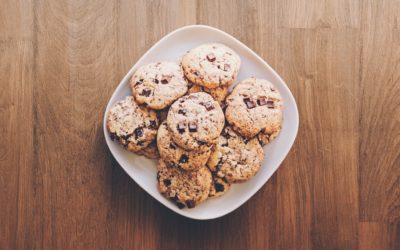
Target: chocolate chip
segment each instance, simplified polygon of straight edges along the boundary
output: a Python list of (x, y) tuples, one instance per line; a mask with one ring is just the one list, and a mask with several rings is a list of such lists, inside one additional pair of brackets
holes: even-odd
[(222, 164), (223, 158), (221, 157), (218, 162), (216, 166), (216, 172), (218, 172)]
[(179, 162), (182, 163), (187, 163), (189, 159), (190, 158), (186, 155), (184, 154), (180, 157)]
[(152, 80), (157, 84), (159, 83), (159, 80), (157, 79)]
[(187, 109), (179, 109), (178, 111), (178, 115), (179, 114), (185, 115), (187, 111), (185, 110)]
[(224, 71), (227, 71), (231, 69), (229, 68), (231, 68), (229, 64), (224, 64)]
[(119, 137), (118, 137), (116, 133), (110, 133), (110, 137), (112, 141), (117, 140), (118, 140)]
[(122, 135), (121, 138), (127, 141), (132, 135), (133, 134), (129, 134), (125, 135)]
[(164, 76), (162, 80), (161, 81), (162, 84), (168, 84), (172, 77), (170, 76)]
[(187, 200), (189, 201), (186, 201), (186, 204), (188, 208), (194, 208), (195, 206), (195, 201), (191, 200)]
[(274, 92), (277, 90), (275, 88), (271, 86), (270, 89), (273, 93)]
[(199, 140), (197, 140), (197, 143), (200, 145), (206, 145), (207, 143), (203, 141)]
[(140, 146), (143, 146), (144, 145), (143, 141), (139, 140), (138, 140), (136, 144)]
[(164, 179), (166, 180), (163, 180), (164, 185), (168, 187), (169, 186), (171, 185), (171, 181), (168, 179)]
[(189, 132), (197, 132), (197, 126), (196, 122), (190, 122), (189, 125)]
[(149, 89), (143, 89), (141, 94), (140, 95), (148, 97), (149, 95), (150, 97), (151, 91), (150, 89)]
[(224, 190), (224, 185), (223, 185), (219, 183), (215, 183), (214, 186), (216, 191), (219, 192), (223, 192)]
[(208, 61), (210, 62), (214, 62), (216, 59), (215, 55), (212, 53), (211, 53), (206, 56)]
[(228, 139), (231, 137), (229, 133), (226, 132), (226, 130), (222, 130), (224, 131), (220, 134), (225, 138)]
[(251, 139), (245, 138), (243, 140), (246, 145), (250, 140)]
[(213, 104), (211, 102), (208, 102), (204, 103), (199, 103), (205, 107), (207, 111), (213, 110), (215, 108)]
[(181, 209), (185, 207), (185, 205), (179, 202), (176, 202), (176, 206), (177, 205), (179, 209)]
[(184, 134), (185, 130), (186, 127), (184, 123), (179, 123), (177, 126), (177, 128), (178, 132), (182, 134), (183, 132)]
[(227, 147), (228, 145), (228, 143), (225, 143), (220, 145), (223, 147)]
[(135, 86), (142, 84), (144, 79), (139, 79), (135, 84)]
[(169, 146), (170, 148), (175, 149), (176, 149), (176, 145), (175, 144), (171, 142)]
[(152, 120), (151, 119), (149, 127), (153, 129), (156, 129), (157, 128), (157, 124), (156, 121)]
[(274, 102), (273, 100), (268, 100), (266, 104), (268, 108), (273, 109), (275, 107)]
[(135, 137), (136, 139), (143, 136), (143, 128), (141, 127), (139, 127), (134, 130)]
[(267, 100), (269, 100), (265, 97), (259, 97), (257, 101), (257, 103), (260, 107), (261, 106), (267, 105)]
[(197, 71), (193, 71), (193, 74), (197, 76), (199, 76), (199, 73)]
[(244, 101), (248, 109), (251, 109), (256, 107), (256, 104), (252, 98), (244, 98)]

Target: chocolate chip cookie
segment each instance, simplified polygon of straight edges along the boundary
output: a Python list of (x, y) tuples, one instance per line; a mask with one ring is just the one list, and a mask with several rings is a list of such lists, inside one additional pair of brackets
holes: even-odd
[(177, 100), (171, 107), (168, 113), (167, 124), (173, 141), (181, 147), (187, 150), (198, 150), (203, 147), (208, 147), (215, 143), (219, 136), (223, 128), (225, 121), (223, 111), (217, 102), (208, 94), (203, 92), (198, 92), (184, 96)]
[(117, 141), (130, 151), (136, 152), (145, 148), (153, 141), (155, 141), (159, 123), (155, 112), (137, 104), (132, 96), (128, 96), (123, 100), (119, 101), (112, 106), (108, 113), (107, 120), (107, 128), (110, 134), (111, 139)]
[(205, 151), (189, 151), (185, 150), (176, 144), (172, 139), (168, 130), (166, 122), (163, 122), (160, 126), (158, 131), (157, 138), (157, 143), (158, 147), (161, 157), (165, 163), (171, 166), (179, 167), (186, 170), (193, 170), (198, 169), (202, 167), (206, 164), (211, 152), (211, 147), (206, 148)]
[(282, 113), (283, 102), (281, 96), (277, 89), (268, 81), (263, 79), (249, 78), (242, 81), (236, 85), (231, 94), (227, 97), (226, 102), (227, 107), (225, 113), (227, 122), (238, 132), (245, 137), (252, 138), (262, 131), (266, 134), (272, 134), (278, 131), (281, 127), (283, 114)]
[(185, 94), (188, 89), (187, 83), (183, 75), (182, 68), (176, 62), (162, 61), (164, 62), (152, 63), (140, 67), (133, 75), (130, 82), (131, 89), (137, 103), (144, 104), (153, 109), (163, 109), (172, 104), (177, 99)]
[(220, 43), (207, 43), (199, 46), (189, 51), (183, 56), (181, 64), (185, 75), (190, 81), (198, 85), (211, 89), (223, 86), (230, 86), (235, 80), (239, 71), (241, 61), (239, 56), (230, 48)]
[(216, 176), (223, 178), (230, 183), (243, 182), (248, 180), (257, 173), (261, 165), (261, 163), (264, 157), (264, 153), (262, 148), (257, 139), (258, 138), (248, 139), (244, 138), (237, 133), (230, 127), (226, 127), (219, 138), (218, 142), (213, 149), (209, 160), (207, 164), (211, 171), (215, 173)]
[(194, 171), (186, 171), (176, 167), (168, 166), (163, 160), (159, 160), (157, 167), (158, 171), (157, 175), (159, 191), (166, 197), (173, 201), (181, 208), (185, 207), (192, 208), (208, 198), (212, 181), (211, 173), (206, 166)]

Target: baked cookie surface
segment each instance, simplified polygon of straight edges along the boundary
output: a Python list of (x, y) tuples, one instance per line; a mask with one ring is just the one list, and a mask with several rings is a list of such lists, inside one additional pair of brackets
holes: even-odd
[(205, 151), (203, 147), (208, 147), (215, 143), (219, 136), (223, 128), (225, 121), (223, 112), (217, 101), (216, 103), (209, 94), (201, 92), (184, 96), (177, 100), (171, 107), (168, 113), (167, 120), (168, 129), (174, 142), (186, 150), (194, 150)]
[(248, 138), (252, 138), (262, 131), (267, 134), (272, 134), (281, 129), (283, 113), (282, 115), (283, 102), (279, 91), (268, 81), (263, 79), (249, 78), (242, 81), (236, 85), (231, 94), (227, 97), (226, 102), (227, 107), (225, 113), (227, 122), (238, 132), (242, 135)]
[(153, 141), (155, 141), (159, 123), (155, 112), (137, 104), (132, 96), (127, 96), (125, 99), (117, 102), (112, 106), (107, 115), (107, 128), (110, 134), (111, 139), (117, 141), (125, 147), (128, 151), (136, 152), (145, 148)]
[(177, 63), (168, 61), (163, 61), (156, 63), (150, 63), (139, 68), (133, 75), (130, 82), (131, 89), (137, 103), (141, 104), (145, 104), (150, 108), (159, 110), (163, 109), (172, 104), (172, 102), (185, 94), (188, 88), (188, 84), (184, 78), (182, 68)]
[(219, 43), (209, 43), (198, 46), (189, 51), (183, 56), (181, 64), (185, 75), (190, 81), (198, 85), (212, 89), (218, 87), (231, 85), (235, 80), (239, 71), (241, 62), (240, 58), (231, 48)]
[(194, 171), (187, 171), (174, 167), (168, 166), (163, 160), (159, 160), (157, 167), (158, 171), (157, 175), (159, 191), (166, 197), (173, 201), (181, 208), (185, 207), (192, 208), (199, 204), (208, 198), (212, 181), (211, 171), (206, 166)]
[(261, 163), (264, 157), (264, 153), (262, 148), (257, 139), (255, 138), (249, 140), (244, 138), (237, 133), (230, 127), (226, 127), (219, 138), (218, 142), (213, 149), (207, 165), (212, 172), (217, 176), (225, 179), (228, 183), (242, 182), (247, 181), (256, 174), (261, 166)]

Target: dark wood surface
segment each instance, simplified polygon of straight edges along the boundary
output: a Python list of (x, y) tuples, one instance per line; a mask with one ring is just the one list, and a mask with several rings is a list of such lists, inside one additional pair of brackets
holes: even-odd
[[(134, 1), (88, 1), (0, 0), (0, 249), (400, 249), (400, 0), (327, 0), (210, 1), (206, 0)], [(215, 26), (235, 36), (263, 57), (285, 80), (296, 98), (300, 114), (300, 129), (295, 144), (280, 168), (262, 189), (244, 205), (229, 215), (212, 221), (194, 221), (174, 214), (148, 195), (130, 179), (112, 157), (105, 143), (102, 132), (103, 111), (114, 89), (128, 70), (143, 53), (164, 35), (181, 26), (198, 23)]]

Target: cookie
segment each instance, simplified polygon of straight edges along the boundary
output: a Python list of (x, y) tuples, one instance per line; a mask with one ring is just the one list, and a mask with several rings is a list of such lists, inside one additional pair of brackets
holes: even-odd
[(156, 140), (155, 140), (151, 142), (147, 147), (136, 152), (136, 154), (145, 156), (146, 158), (153, 159), (158, 159), (160, 157), (159, 152), (157, 146)]
[(215, 176), (213, 176), (212, 181), (209, 197), (219, 197), (223, 195), (227, 192), (228, 192), (230, 188), (230, 184), (222, 178)]
[(245, 139), (237, 133), (230, 127), (226, 127), (220, 137), (217, 144), (213, 149), (207, 165), (211, 171), (215, 173), (216, 176), (223, 178), (230, 183), (243, 182), (248, 180), (256, 174), (260, 168), (264, 155), (263, 149), (256, 138), (250, 139)]
[(202, 167), (206, 164), (211, 152), (211, 147), (207, 147), (205, 151), (187, 151), (178, 146), (172, 139), (168, 130), (166, 122), (163, 122), (160, 126), (158, 131), (157, 138), (157, 143), (161, 158), (162, 158), (165, 163), (171, 166), (179, 167), (185, 170), (193, 170), (198, 169)]
[(278, 136), (278, 135), (280, 131), (280, 126), (277, 130), (271, 133), (266, 133), (263, 129), (257, 136), (257, 138), (262, 147), (269, 143)]
[(211, 89), (219, 87), (231, 85), (235, 80), (239, 71), (241, 61), (239, 56), (231, 49), (223, 44), (215, 43), (207, 43), (199, 46), (187, 52), (183, 57), (181, 63), (185, 76), (192, 82), (198, 85)]
[(107, 128), (110, 134), (111, 139), (117, 141), (130, 151), (136, 152), (147, 147), (151, 142), (155, 140), (159, 123), (155, 112), (137, 104), (132, 96), (128, 96), (123, 100), (119, 101), (112, 106), (107, 115)]
[(183, 75), (181, 67), (176, 62), (162, 61), (164, 62), (152, 63), (140, 67), (133, 75), (130, 82), (131, 89), (137, 103), (141, 104), (145, 104), (150, 108), (160, 110), (158, 109), (163, 109), (170, 105), (177, 99), (185, 94), (188, 89), (188, 85)]
[(167, 120), (167, 124), (173, 141), (181, 147), (187, 150), (199, 150), (205, 147), (208, 147), (215, 143), (219, 136), (223, 128), (225, 121), (223, 111), (217, 102), (208, 94), (203, 92), (198, 92), (184, 96), (177, 100), (171, 107), (168, 113)]
[(192, 208), (208, 198), (212, 181), (212, 174), (206, 166), (194, 171), (186, 171), (175, 167), (169, 166), (162, 160), (159, 160), (157, 167), (158, 171), (157, 175), (159, 191), (166, 197), (173, 201), (181, 208), (185, 207)]
[(266, 80), (253, 78), (249, 78), (242, 81), (236, 85), (231, 94), (227, 97), (226, 102), (227, 107), (225, 113), (227, 122), (238, 132), (242, 135), (248, 138), (252, 138), (262, 131), (263, 131), (267, 134), (272, 134), (280, 129), (282, 124), (282, 112), (283, 102), (280, 94), (273, 84)]
[(211, 89), (197, 85), (193, 84), (190, 88), (189, 86), (188, 94), (200, 92), (205, 92), (211, 95), (214, 99), (216, 101), (222, 106), (229, 92), (229, 86), (224, 86)]

